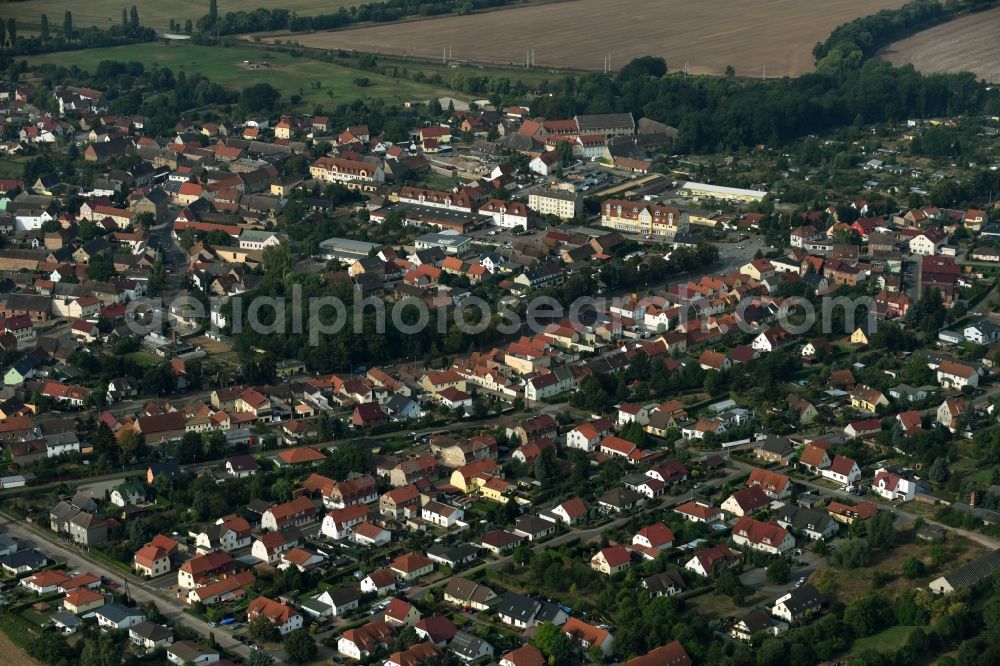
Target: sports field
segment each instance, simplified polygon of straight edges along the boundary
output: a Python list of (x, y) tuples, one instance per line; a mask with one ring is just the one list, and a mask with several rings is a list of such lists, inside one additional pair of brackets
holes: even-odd
[(1000, 83), (1000, 7), (965, 16), (924, 31), (886, 47), (878, 55), (896, 65), (913, 64), (916, 69), (925, 73), (944, 73), (969, 71), (991, 83)]
[(855, 18), (902, 5), (905, 0), (717, 0), (695, 3), (688, 0), (577, 0), (570, 2), (529, 6), (491, 13), (447, 17), (337, 31), (277, 37), (294, 40), (306, 46), (433, 58), (441, 58), (449, 48), (451, 60), (514, 64), (524, 64), (529, 50), (533, 50), (535, 66), (603, 70), (606, 54), (610, 54), (613, 69), (638, 56), (652, 55), (665, 57), (672, 72), (684, 69), (696, 74), (722, 74), (730, 64), (740, 76), (768, 76), (799, 75), (813, 70), (812, 48), (838, 25)]
[[(66, 9), (72, 11), (74, 26), (81, 27), (96, 25), (106, 28), (109, 23), (121, 22), (121, 10), (136, 5), (142, 25), (163, 31), (167, 30), (171, 18), (182, 26), (187, 18), (195, 22), (208, 12), (209, 0), (172, 0), (168, 2), (148, 0), (90, 0), (86, 2), (67, 2), (63, 0), (19, 0), (21, 1), (0, 3), (0, 17), (14, 17), (29, 30), (39, 25), (41, 15), (46, 14), (52, 26), (61, 26)], [(341, 6), (348, 7), (358, 3), (353, 0), (254, 0), (250, 2), (234, 2), (230, 0), (219, 0), (218, 9), (220, 15), (230, 11), (281, 8), (303, 15), (311, 15), (336, 12)]]
[[(223, 86), (239, 89), (258, 83), (269, 83), (281, 92), (284, 98), (301, 95), (303, 108), (311, 109), (313, 105), (330, 106), (363, 98), (383, 98), (391, 102), (428, 99), (434, 96), (450, 95), (461, 99), (467, 96), (452, 93), (448, 88), (374, 74), (347, 67), (330, 64), (307, 58), (298, 58), (250, 46), (231, 48), (177, 44), (150, 43), (118, 47), (49, 54), (28, 59), (31, 64), (51, 63), (61, 65), (73, 64), (92, 72), (101, 60), (135, 61), (143, 63), (147, 69), (157, 66), (169, 67), (175, 74), (181, 71), (201, 73)], [(354, 82), (361, 78), (368, 79), (368, 85), (361, 87)]]

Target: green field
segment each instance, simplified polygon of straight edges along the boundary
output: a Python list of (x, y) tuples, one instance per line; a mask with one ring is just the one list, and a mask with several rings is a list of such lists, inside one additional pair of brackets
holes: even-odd
[(910, 635), (918, 627), (910, 626), (893, 626), (877, 634), (856, 640), (852, 649), (852, 654), (858, 654), (863, 651), (870, 649), (882, 653), (894, 651), (906, 645)]
[[(257, 83), (269, 83), (279, 90), (286, 99), (297, 94), (302, 96), (302, 106), (306, 111), (317, 105), (328, 107), (362, 98), (381, 98), (393, 102), (430, 99), (435, 96), (451, 95), (460, 98), (468, 97), (456, 94), (444, 87), (374, 74), (343, 66), (325, 63), (305, 57), (299, 58), (250, 46), (232, 48), (181, 44), (148, 43), (127, 46), (48, 54), (29, 59), (30, 64), (50, 63), (68, 66), (72, 64), (92, 72), (102, 60), (135, 61), (143, 63), (148, 70), (156, 66), (171, 68), (175, 74), (181, 71), (200, 73), (220, 84), (235, 89), (241, 89)], [(244, 61), (269, 64), (267, 68), (250, 69)], [(363, 88), (354, 81), (365, 77), (370, 83)], [(313, 87), (318, 81), (320, 88)]]
[[(41, 14), (46, 14), (51, 25), (61, 26), (66, 9), (72, 11), (74, 27), (85, 27), (95, 25), (106, 28), (110, 23), (120, 22), (122, 8), (137, 7), (142, 25), (163, 31), (167, 30), (171, 18), (183, 25), (187, 18), (195, 22), (202, 16), (208, 13), (209, 0), (174, 0), (168, 3), (139, 0), (121, 2), (114, 0), (91, 0), (86, 3), (69, 3), (58, 0), (22, 0), (18, 2), (5, 2), (0, 13), (4, 18), (13, 17), (28, 30), (36, 28), (40, 23)], [(335, 13), (340, 7), (349, 7), (357, 3), (353, 0), (255, 0), (251, 3), (239, 3), (223, 0), (217, 3), (220, 16), (228, 11), (281, 8), (303, 15)]]

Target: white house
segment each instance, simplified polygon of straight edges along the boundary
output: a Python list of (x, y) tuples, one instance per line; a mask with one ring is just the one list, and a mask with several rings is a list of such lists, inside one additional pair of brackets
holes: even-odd
[(361, 580), (361, 591), (366, 594), (371, 593), (375, 593), (380, 596), (388, 594), (392, 592), (396, 589), (396, 579), (394, 574), (388, 569), (382, 568), (374, 571)]
[(844, 486), (852, 485), (861, 475), (861, 471), (855, 460), (840, 455), (836, 455), (829, 467), (820, 470), (820, 475), (824, 478), (832, 480)]
[(135, 608), (131, 608), (119, 603), (114, 603), (105, 605), (96, 611), (96, 615), (99, 627), (113, 629), (127, 629), (144, 621), (146, 618), (143, 612)]
[(872, 482), (872, 491), (876, 494), (886, 499), (893, 500), (909, 501), (913, 499), (917, 491), (917, 486), (915, 482), (883, 469), (881, 469), (876, 472)]
[(265, 597), (258, 597), (251, 602), (247, 611), (247, 621), (251, 622), (259, 616), (265, 616), (278, 631), (283, 636), (303, 626), (303, 616), (299, 612), (288, 606)]
[(910, 240), (909, 245), (910, 253), (922, 256), (932, 256), (938, 253), (940, 246), (944, 244), (947, 238), (945, 234), (936, 229), (934, 230), (929, 230), (916, 236)]
[(624, 403), (619, 406), (617, 424), (620, 427), (633, 422), (636, 422), (643, 426), (649, 424), (649, 407), (630, 403)]
[(771, 614), (789, 623), (798, 621), (820, 610), (824, 602), (822, 595), (811, 585), (805, 585), (789, 592), (777, 599), (771, 609)]
[(977, 387), (979, 382), (979, 371), (974, 367), (949, 360), (941, 362), (937, 369), (937, 381), (943, 388), (962, 389), (966, 386)]
[(431, 500), (422, 506), (421, 511), (421, 517), (423, 520), (439, 527), (450, 528), (460, 521), (464, 516), (464, 511), (459, 508)]
[(987, 320), (982, 321), (968, 326), (963, 331), (965, 339), (971, 342), (988, 345), (1000, 341), (1000, 327)]
[(794, 548), (795, 544), (794, 538), (789, 531), (776, 524), (760, 521), (744, 516), (733, 527), (732, 536), (733, 542), (740, 546), (775, 555), (784, 553)]
[(321, 527), (321, 533), (328, 538), (337, 540), (345, 538), (352, 532), (352, 528), (368, 520), (370, 513), (368, 506), (363, 504), (357, 504), (343, 508), (331, 511), (324, 517)]
[(566, 434), (566, 447), (579, 449), (589, 453), (593, 451), (604, 437), (612, 432), (612, 423), (607, 419), (602, 418), (593, 421), (581, 424), (575, 427)]
[(179, 641), (167, 647), (167, 660), (178, 666), (186, 666), (190, 664), (194, 666), (206, 666), (216, 663), (220, 661), (220, 653), (216, 650), (202, 647), (191, 641)]
[(536, 157), (529, 162), (529, 170), (537, 174), (544, 176), (554, 175), (559, 162), (559, 157), (556, 151), (548, 151)]

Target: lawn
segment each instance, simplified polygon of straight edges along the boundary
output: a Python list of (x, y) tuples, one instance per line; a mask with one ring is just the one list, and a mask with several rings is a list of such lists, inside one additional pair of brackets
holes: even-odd
[(881, 653), (893, 652), (906, 645), (909, 637), (918, 627), (912, 626), (894, 626), (877, 634), (856, 640), (851, 653), (856, 655), (865, 650), (874, 650)]
[[(425, 100), (435, 96), (460, 96), (445, 87), (392, 78), (339, 65), (325, 63), (305, 57), (296, 58), (288, 54), (262, 50), (254, 46), (220, 47), (183, 44), (148, 43), (119, 47), (93, 49), (67, 53), (48, 54), (29, 59), (30, 64), (52, 63), (62, 65), (73, 64), (92, 72), (102, 60), (141, 61), (147, 68), (168, 67), (176, 73), (181, 71), (199, 73), (224, 86), (239, 90), (257, 83), (269, 83), (281, 92), (285, 99), (298, 94), (302, 97), (301, 109), (308, 111), (316, 105), (327, 106), (370, 98), (381, 98), (396, 103), (411, 100)], [(367, 79), (367, 86), (358, 86), (356, 80)], [(251, 69), (245, 60), (257, 64), (258, 69)], [(267, 68), (259, 66), (266, 61)]]
[(161, 361), (159, 358), (146, 352), (136, 351), (138, 352), (133, 352), (127, 355), (129, 359), (141, 366), (145, 367), (158, 365)]

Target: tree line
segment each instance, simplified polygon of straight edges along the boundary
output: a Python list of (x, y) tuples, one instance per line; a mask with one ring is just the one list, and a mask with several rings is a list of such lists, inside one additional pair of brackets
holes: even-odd
[(421, 0), (390, 0), (360, 4), (349, 8), (341, 7), (337, 12), (310, 16), (299, 16), (286, 9), (269, 9), (261, 8), (229, 12), (220, 16), (213, 0), (208, 14), (201, 17), (196, 24), (198, 31), (205, 34), (217, 36), (286, 29), (296, 32), (335, 29), (358, 23), (369, 22), (386, 23), (413, 16), (433, 16), (449, 14), (466, 14), (474, 11), (511, 4), (514, 0), (439, 0), (428, 2)]

